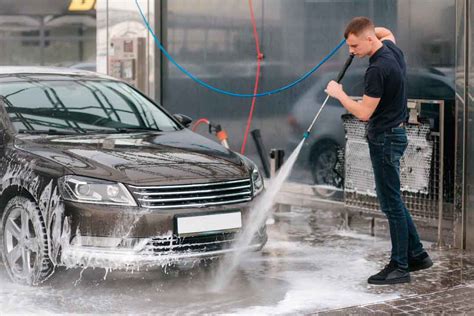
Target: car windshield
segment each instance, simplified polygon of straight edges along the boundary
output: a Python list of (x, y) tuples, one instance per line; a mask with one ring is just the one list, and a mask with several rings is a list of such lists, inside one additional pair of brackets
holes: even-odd
[(59, 76), (43, 78), (39, 76), (33, 77), (23, 76), (0, 81), (0, 98), (15, 129), (21, 133), (73, 134), (78, 133), (111, 132), (129, 132), (145, 130), (164, 131), (174, 131), (180, 128), (166, 113), (135, 90), (126, 84), (111, 80), (101, 80), (76, 77)]

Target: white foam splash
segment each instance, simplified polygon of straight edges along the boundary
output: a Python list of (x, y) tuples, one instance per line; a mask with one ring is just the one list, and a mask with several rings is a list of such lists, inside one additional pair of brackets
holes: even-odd
[(258, 199), (250, 211), (248, 220), (245, 227), (232, 247), (235, 248), (235, 251), (226, 256), (219, 267), (215, 282), (211, 287), (211, 291), (218, 291), (224, 288), (233, 276), (243, 253), (250, 244), (259, 228), (263, 226), (273, 207), (274, 201), (282, 186), (288, 177), (303, 145), (305, 138), (298, 145), (288, 159), (283, 165), (269, 187), (266, 190)]
[[(80, 227), (77, 227), (76, 232), (71, 232), (71, 218), (65, 215), (65, 206), (58, 189), (58, 183), (54, 180), (50, 180), (48, 184), (41, 183), (42, 179), (35, 171), (36, 159), (28, 160), (15, 154), (10, 157), (4, 176), (0, 180), (2, 185), (0, 194), (7, 188), (16, 187), (18, 191), (25, 190), (30, 194), (37, 203), (41, 216), (45, 223), (48, 241), (48, 255), (55, 270), (58, 265), (68, 268), (82, 267), (83, 269), (99, 267), (105, 269), (105, 278), (109, 272), (117, 269), (130, 271), (139, 270), (140, 266), (151, 267), (164, 267), (178, 261), (177, 255), (166, 258), (157, 258), (156, 254), (151, 252), (147, 255), (135, 256), (142, 251), (151, 238), (143, 238), (139, 239), (129, 238), (137, 224), (151, 210), (143, 210), (129, 209), (122, 212), (111, 235), (121, 239), (117, 246), (105, 249), (104, 253), (88, 251), (87, 247), (82, 247), (82, 237)], [(115, 256), (111, 257), (107, 254), (116, 250), (124, 250), (119, 257)], [(170, 231), (156, 238), (172, 239), (172, 232)], [(88, 236), (89, 227), (82, 227), (84, 236)], [(35, 208), (35, 204), (28, 204), (23, 206), (27, 209)], [(75, 244), (71, 245), (71, 238), (74, 237)], [(120, 244), (123, 249), (118, 249)], [(140, 262), (143, 258), (145, 262)]]

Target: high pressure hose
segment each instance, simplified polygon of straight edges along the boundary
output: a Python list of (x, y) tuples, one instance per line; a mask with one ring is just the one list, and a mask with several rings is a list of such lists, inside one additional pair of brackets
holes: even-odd
[[(225, 90), (212, 86), (198, 78), (175, 61), (173, 57), (168, 53), (151, 27), (143, 12), (138, 0), (134, 0), (138, 9), (146, 28), (153, 38), (155, 43), (172, 64), (173, 64), (186, 75), (198, 84), (218, 93), (230, 96), (246, 98), (252, 98), (251, 109), (250, 109), (241, 149), (241, 153), (244, 154), (255, 107), (256, 98), (275, 94), (290, 89), (309, 77), (336, 53), (345, 43), (344, 39), (326, 56), (313, 68), (298, 79), (282, 87), (265, 92), (258, 93), (259, 80), (261, 68), (261, 60), (263, 59), (263, 55), (260, 50), (258, 35), (254, 13), (252, 0), (248, 0), (254, 37), (256, 46), (257, 58), (257, 67), (253, 94), (245, 94), (237, 93)], [(328, 95), (319, 111), (309, 128), (304, 135), (304, 138), (307, 138), (313, 126), (321, 111), (324, 107), (329, 97)], [(338, 83), (342, 78), (342, 77), (349, 66), (353, 56), (351, 55), (350, 60), (346, 61), (343, 71), (338, 78)]]
[(258, 91), (259, 81), (261, 66), (261, 61), (263, 58), (263, 54), (261, 53), (259, 39), (257, 30), (256, 21), (254, 14), (253, 5), (252, 0), (248, 0), (252, 24), (253, 28), (253, 34), (255, 42), (257, 58), (257, 65), (255, 81), (254, 88), (254, 95), (252, 98), (251, 106), (248, 117), (245, 131), (240, 153), (243, 155), (245, 154), (246, 145), (250, 129), (256, 102), (256, 95)]
[(228, 135), (226, 131), (222, 128), (220, 124), (216, 124), (212, 123), (207, 119), (205, 118), (201, 118), (194, 123), (192, 127), (192, 131), (194, 132), (196, 131), (198, 126), (202, 124), (207, 124), (208, 126), (209, 132), (210, 134), (215, 133), (216, 136), (220, 142), (225, 148), (229, 149), (228, 140)]
[(310, 76), (316, 71), (338, 51), (345, 43), (345, 39), (341, 40), (337, 46), (315, 66), (313, 68), (298, 79), (286, 85), (276, 89), (265, 92), (250, 94), (244, 94), (232, 92), (215, 87), (198, 78), (174, 60), (174, 58), (168, 53), (151, 27), (141, 8), (137, 0), (135, 0), (138, 9), (146, 28), (153, 38), (156, 44), (169, 61), (173, 64), (182, 72), (198, 84), (218, 93), (230, 96), (246, 98), (261, 97), (276, 94), (289, 89), (297, 85)]
[[(252, 0), (248, 0), (251, 21), (253, 29), (253, 35), (255, 42), (256, 51), (257, 57), (257, 67), (256, 71), (253, 95), (250, 108), (242, 144), (240, 152), (243, 156), (244, 155), (253, 117), (256, 101), (256, 95), (258, 91), (260, 74), (261, 70), (261, 61), (264, 56), (260, 49), (260, 45), (255, 16), (254, 13)], [(199, 125), (203, 123), (210, 124), (209, 120), (202, 118), (197, 121), (193, 126), (192, 130), (195, 131)], [(220, 142), (224, 141), (227, 145), (226, 147), (228, 148), (227, 139), (227, 134), (225, 134), (226, 139), (222, 140), (219, 137)], [(221, 135), (223, 132), (217, 132), (217, 136)]]
[(192, 129), (193, 133), (194, 132), (196, 131), (198, 126), (202, 124), (208, 124), (209, 126), (210, 122), (209, 120), (205, 118), (202, 118), (198, 120), (193, 124)]

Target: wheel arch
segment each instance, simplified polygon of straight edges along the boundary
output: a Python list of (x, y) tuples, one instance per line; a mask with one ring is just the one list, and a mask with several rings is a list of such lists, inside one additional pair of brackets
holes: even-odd
[(32, 193), (28, 191), (28, 189), (22, 186), (18, 185), (12, 185), (3, 190), (3, 191), (0, 197), (0, 218), (3, 218), (4, 210), (5, 212), (5, 207), (7, 204), (13, 197), (18, 196), (23, 196), (28, 198), (37, 203), (37, 202)]
[(318, 182), (314, 173), (316, 169), (320, 154), (324, 153), (324, 148), (331, 147), (335, 149), (334, 152), (336, 161), (332, 169), (334, 173), (338, 178), (336, 186), (337, 187), (343, 186), (344, 180), (344, 158), (339, 156), (340, 150), (344, 149), (345, 144), (340, 142), (336, 139), (328, 137), (325, 137), (320, 139), (312, 145), (310, 149), (308, 162), (309, 162), (308, 166), (313, 178), (314, 184), (325, 184), (327, 183)]
[[(35, 199), (33, 194), (25, 187), (17, 185), (12, 185), (1, 192), (0, 199), (0, 217), (2, 220), (0, 224), (0, 249), (1, 255), (7, 269), (7, 273), (14, 282), (18, 281), (23, 284), (32, 285), (37, 285), (47, 280), (54, 272), (54, 265), (49, 257), (49, 239), (43, 216), (38, 206), (37, 200)], [(35, 261), (38, 265), (38, 269), (31, 276), (31, 278), (23, 279), (18, 279), (18, 276), (15, 276), (13, 272), (8, 269), (5, 257), (3, 225), (6, 218), (5, 208), (9, 205), (11, 200), (19, 197), (29, 200), (36, 205), (35, 206), (36, 222), (32, 219), (35, 230), (35, 238), (40, 238), (42, 245), (36, 255), (39, 259)]]
[(309, 158), (310, 164), (311, 166), (317, 154), (321, 152), (320, 148), (318, 148), (324, 144), (333, 144), (337, 146), (342, 148), (344, 147), (344, 143), (339, 142), (338, 140), (332, 137), (327, 136), (323, 136), (314, 142), (311, 146), (309, 152)]

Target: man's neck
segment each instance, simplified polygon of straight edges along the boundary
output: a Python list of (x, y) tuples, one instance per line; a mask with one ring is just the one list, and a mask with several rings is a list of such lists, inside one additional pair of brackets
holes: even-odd
[(370, 53), (369, 52), (369, 57), (373, 56), (379, 49), (383, 47), (383, 43), (379, 40), (375, 42), (374, 43), (374, 44)]

